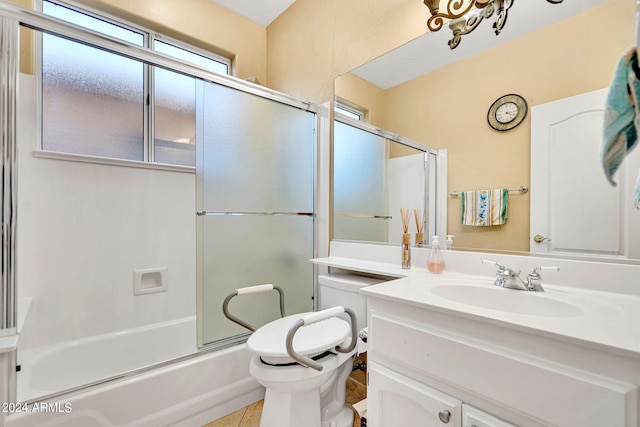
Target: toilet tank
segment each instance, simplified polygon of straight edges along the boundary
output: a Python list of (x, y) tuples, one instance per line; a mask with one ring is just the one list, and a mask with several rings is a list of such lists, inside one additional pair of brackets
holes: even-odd
[(356, 315), (358, 331), (367, 326), (367, 314), (366, 297), (358, 292), (362, 287), (372, 285), (383, 282), (385, 280), (343, 273), (337, 274), (332, 274), (325, 275), (318, 275), (318, 308), (321, 310), (336, 306), (341, 306), (352, 309)]

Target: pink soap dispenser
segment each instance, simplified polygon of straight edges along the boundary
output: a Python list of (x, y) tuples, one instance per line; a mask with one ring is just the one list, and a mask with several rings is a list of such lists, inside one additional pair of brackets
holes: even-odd
[(439, 246), (439, 240), (438, 236), (433, 236), (432, 244), (431, 249), (428, 256), (427, 263), (427, 269), (432, 273), (436, 274), (440, 273), (444, 270), (445, 266), (443, 256), (441, 250)]

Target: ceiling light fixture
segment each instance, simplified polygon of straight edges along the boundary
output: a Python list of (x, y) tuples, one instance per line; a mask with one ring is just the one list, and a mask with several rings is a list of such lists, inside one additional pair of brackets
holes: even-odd
[[(448, 43), (451, 49), (456, 48), (459, 44), (463, 35), (471, 33), (480, 23), (483, 19), (488, 18), (496, 14), (496, 20), (493, 25), (496, 35), (499, 35), (505, 24), (509, 9), (513, 6), (514, 0), (472, 0), (468, 2), (464, 0), (447, 0), (446, 12), (440, 12), (440, 0), (424, 0), (424, 4), (428, 7), (431, 15), (427, 22), (428, 28), (432, 31), (437, 31), (441, 29), (444, 23), (444, 19), (449, 19), (449, 26), (453, 33), (453, 37)], [(554, 4), (562, 3), (563, 0), (547, 0), (547, 2)]]

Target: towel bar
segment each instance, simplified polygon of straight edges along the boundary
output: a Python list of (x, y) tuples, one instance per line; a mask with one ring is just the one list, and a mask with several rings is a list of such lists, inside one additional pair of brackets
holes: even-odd
[[(524, 194), (528, 192), (528, 190), (529, 190), (527, 186), (519, 186), (521, 187), (513, 188), (508, 188), (509, 192), (519, 192), (520, 194)], [(459, 191), (454, 191), (450, 193), (451, 198), (452, 197), (457, 197), (461, 194), (460, 193)]]

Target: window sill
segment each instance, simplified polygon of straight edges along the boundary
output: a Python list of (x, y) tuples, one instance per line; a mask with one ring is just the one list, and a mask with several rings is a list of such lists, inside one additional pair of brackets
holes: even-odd
[(168, 171), (195, 174), (195, 167), (189, 166), (175, 165), (159, 163), (153, 163), (129, 160), (109, 158), (103, 157), (57, 152), (37, 150), (33, 152), (33, 157), (40, 158), (58, 160), (77, 162), (91, 163), (114, 166), (127, 167)]

